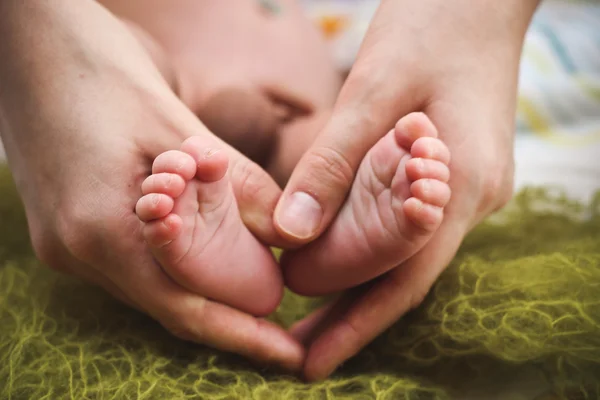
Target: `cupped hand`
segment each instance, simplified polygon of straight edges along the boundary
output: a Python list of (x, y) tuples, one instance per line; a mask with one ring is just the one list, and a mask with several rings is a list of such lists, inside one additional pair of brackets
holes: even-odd
[(450, 183), (452, 198), (445, 211), (444, 221), (429, 243), (415, 256), (371, 284), (348, 293), (335, 304), (317, 311), (291, 329), (293, 334), (309, 346), (304, 373), (310, 379), (324, 379), (341, 363), (356, 353), (410, 309), (419, 305), (437, 278), (453, 257), (467, 232), (485, 217), (504, 205), (511, 196), (513, 171), (513, 134), (519, 59), (524, 35), (538, 1), (485, 2), (429, 0), (420, 2), (383, 0), (375, 17), (354, 66), (342, 90), (331, 118), (317, 140), (296, 168), (276, 209), (275, 221), (278, 231), (289, 240), (301, 245), (315, 239), (327, 229), (345, 199), (361, 160), (370, 148), (403, 116), (414, 111), (422, 111), (432, 120), (452, 154)]
[(166, 2), (162, 0), (99, 0), (108, 8), (131, 25), (147, 47), (181, 99), (203, 122), (211, 131), (254, 160), (265, 166), (276, 148), (282, 126), (332, 107), (341, 85), (341, 80), (327, 46), (317, 29), (304, 14), (298, 0), (279, 0), (276, 9), (265, 7), (263, 2), (231, 0), (209, 1), (184, 1)]
[[(178, 285), (155, 262), (142, 239), (141, 223), (135, 213), (135, 203), (141, 196), (141, 182), (149, 175), (153, 159), (164, 151), (177, 148), (188, 136), (201, 135), (218, 141), (178, 99), (148, 55), (124, 26), (96, 2), (77, 2), (60, 0), (50, 3), (3, 2), (0, 6), (0, 53), (4, 61), (0, 64), (0, 129), (10, 165), (25, 206), (33, 245), (39, 257), (49, 265), (101, 286), (123, 301), (150, 315), (179, 337), (243, 355), (258, 360), (297, 370), (303, 359), (303, 349), (289, 334), (275, 325), (209, 300)], [(221, 143), (230, 153), (230, 174), (244, 221), (265, 242), (277, 242), (277, 236), (272, 227), (271, 214), (281, 190), (264, 171), (232, 149)]]

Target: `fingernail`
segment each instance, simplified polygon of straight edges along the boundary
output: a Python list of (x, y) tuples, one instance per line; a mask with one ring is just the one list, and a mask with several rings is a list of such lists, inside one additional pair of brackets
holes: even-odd
[(285, 201), (281, 210), (278, 214), (278, 223), (281, 229), (290, 235), (298, 239), (303, 239), (311, 237), (317, 230), (320, 224), (323, 214), (322, 208), (316, 200), (308, 194), (303, 192), (296, 192)]

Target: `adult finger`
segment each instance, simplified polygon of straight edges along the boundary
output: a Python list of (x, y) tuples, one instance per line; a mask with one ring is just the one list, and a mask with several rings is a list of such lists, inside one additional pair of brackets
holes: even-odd
[(435, 281), (456, 253), (464, 235), (456, 232), (466, 232), (467, 228), (459, 219), (443, 224), (438, 233), (426, 247), (413, 258), (390, 272), (372, 286), (362, 295), (355, 299), (350, 296), (340, 300), (349, 304), (344, 312), (334, 307), (327, 326), (323, 328), (321, 323), (326, 319), (321, 315), (309, 316), (304, 324), (294, 328), (305, 336), (309, 325), (316, 326), (320, 333), (310, 345), (305, 363), (304, 372), (308, 380), (318, 380), (326, 378), (343, 362), (354, 355), (407, 312), (420, 304)]
[(51, 250), (42, 249), (40, 244), (36, 243), (36, 255), (44, 265), (60, 273), (71, 275), (76, 277), (89, 284), (100, 287), (118, 300), (127, 305), (140, 311), (143, 311), (139, 305), (135, 304), (122, 290), (103, 274), (86, 264), (71, 256), (63, 244), (53, 236), (44, 237), (45, 243), (42, 245), (47, 248), (51, 246)]
[(210, 135), (212, 140), (216, 140), (229, 156), (229, 167), (228, 171), (241, 218), (248, 229), (260, 240), (272, 246), (287, 247), (286, 242), (276, 230), (273, 221), (274, 210), (282, 192), (280, 187), (270, 175), (256, 163), (231, 146), (221, 139), (215, 136), (202, 125), (204, 135)]
[(303, 319), (298, 321), (291, 326), (289, 331), (294, 338), (306, 346), (310, 345), (314, 340), (328, 328), (332, 321), (336, 321), (344, 314), (355, 299), (365, 293), (365, 289), (368, 285), (366, 284), (352, 289), (332, 300), (311, 313)]
[(241, 217), (248, 229), (262, 241), (273, 246), (286, 247), (286, 243), (276, 230), (273, 221), (273, 214), (277, 203), (282, 193), (281, 189), (270, 175), (257, 164), (208, 130), (191, 111), (181, 105), (178, 99), (174, 99), (172, 107), (166, 110), (171, 118), (175, 120), (175, 125), (179, 128), (169, 134), (156, 135), (157, 139), (149, 142), (142, 150), (147, 156), (149, 160), (153, 160), (167, 149), (178, 150), (183, 142), (191, 136), (200, 136), (208, 142), (214, 142), (216, 147), (224, 149), (230, 157), (229, 173)]
[(270, 175), (258, 165), (235, 150), (231, 149), (231, 155), (229, 169), (229, 173), (241, 218), (248, 229), (260, 240), (272, 246), (283, 247), (288, 247), (288, 243), (275, 228), (273, 217), (276, 205), (282, 193), (281, 189)]
[[(200, 294), (191, 292), (174, 282), (155, 261), (142, 238), (143, 225), (133, 211), (133, 200), (125, 201), (122, 209), (128, 213), (127, 217), (116, 219), (108, 223), (113, 231), (121, 234), (100, 237), (96, 246), (111, 251), (102, 251), (94, 261), (95, 269), (101, 272), (147, 314), (159, 322), (173, 334), (180, 338), (244, 356), (254, 360), (296, 371), (301, 368), (304, 358), (304, 349), (290, 334), (280, 327), (234, 309), (206, 299)], [(132, 200), (140, 196), (139, 189), (129, 188)]]
[(369, 69), (372, 62), (367, 54), (358, 60), (341, 92), (331, 117), (313, 145), (304, 155), (295, 169), (276, 208), (274, 218), (275, 226), (282, 236), (295, 243), (307, 243), (319, 236), (328, 226), (344, 200), (353, 181), (357, 169), (368, 150), (393, 127), (396, 121), (402, 116), (420, 108), (422, 102), (416, 98), (398, 95), (401, 93), (423, 93), (412, 89), (415, 84), (384, 65)]
[[(160, 268), (148, 253), (141, 257), (131, 257), (123, 262), (122, 268), (117, 269), (119, 275), (111, 276), (111, 280), (116, 280), (120, 289), (124, 292), (174, 335), (182, 339), (199, 343), (224, 351), (238, 354), (253, 360), (295, 371), (300, 370), (304, 360), (304, 349), (291, 335), (277, 325), (215, 302), (188, 291), (174, 283)], [(135, 269), (126, 267), (134, 265)]]

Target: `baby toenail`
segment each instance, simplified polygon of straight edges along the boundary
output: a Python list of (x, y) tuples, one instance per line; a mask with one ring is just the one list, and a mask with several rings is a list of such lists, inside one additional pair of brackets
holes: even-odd
[(205, 150), (203, 155), (204, 159), (208, 159), (219, 153), (222, 150), (218, 149), (212, 149), (210, 148)]
[(152, 205), (156, 206), (157, 205), (159, 204), (160, 200), (160, 196), (157, 194), (153, 194), (151, 198)]
[(172, 180), (172, 175), (168, 175), (167, 178), (166, 182), (165, 183), (165, 189), (167, 189), (171, 186)]

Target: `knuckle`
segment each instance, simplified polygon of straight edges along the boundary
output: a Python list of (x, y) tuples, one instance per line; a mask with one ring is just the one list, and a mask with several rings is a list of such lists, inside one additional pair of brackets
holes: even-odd
[(354, 179), (354, 172), (355, 168), (348, 158), (342, 152), (330, 147), (317, 147), (310, 152), (305, 160), (309, 173), (309, 178), (311, 182), (325, 182), (326, 186), (343, 187), (349, 187), (352, 183)]
[(486, 216), (502, 208), (512, 199), (513, 193), (514, 171), (514, 159), (509, 148), (499, 149), (491, 144), (488, 146), (481, 146), (479, 151), (457, 160), (450, 169), (452, 177), (458, 180), (452, 188), (462, 192), (468, 191), (477, 195), (472, 199), (478, 204), (472, 209), (476, 214)]
[[(79, 260), (86, 263), (90, 263), (94, 257), (93, 256), (98, 250), (99, 245), (95, 234), (98, 225), (93, 213), (85, 210), (80, 206), (76, 206), (68, 210), (58, 210), (56, 217), (56, 228), (59, 239), (69, 253)], [(110, 226), (110, 218), (105, 223)]]
[(492, 171), (486, 175), (483, 181), (482, 204), (491, 208), (491, 211), (496, 211), (502, 208), (511, 200), (513, 195), (514, 169), (514, 164), (511, 158), (510, 162), (502, 163), (494, 163), (485, 170)]
[(246, 162), (236, 162), (232, 169), (233, 180), (239, 184), (239, 188), (241, 195), (248, 192), (253, 193), (256, 185), (255, 172), (251, 161)]
[(269, 176), (258, 165), (251, 161), (247, 160), (232, 163), (231, 173), (232, 183), (238, 200), (247, 199), (259, 198), (264, 185), (265, 180)]

